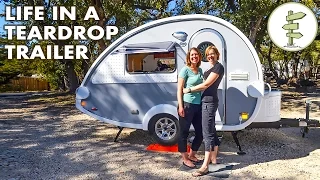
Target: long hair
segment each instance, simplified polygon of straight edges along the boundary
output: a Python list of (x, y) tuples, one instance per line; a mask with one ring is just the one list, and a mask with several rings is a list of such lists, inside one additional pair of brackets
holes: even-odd
[(207, 47), (205, 51), (205, 56), (207, 57), (209, 53), (210, 50), (213, 50), (215, 53), (217, 57), (217, 60), (219, 60), (220, 54), (218, 50), (215, 46), (211, 45)]
[(190, 57), (192, 49), (193, 50), (194, 50), (198, 53), (199, 59), (198, 64), (197, 62), (197, 66), (198, 68), (201, 64), (202, 59), (202, 55), (200, 51), (199, 52), (198, 48), (192, 47), (188, 52), (186, 58), (187, 66), (190, 67), (191, 65)]

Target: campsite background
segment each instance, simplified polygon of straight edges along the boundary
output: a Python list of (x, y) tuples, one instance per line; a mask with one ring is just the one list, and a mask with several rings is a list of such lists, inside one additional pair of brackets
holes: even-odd
[[(310, 89), (315, 90), (317, 81), (320, 77), (319, 61), (320, 57), (319, 53), (320, 47), (319, 36), (310, 46), (303, 50), (296, 52), (291, 52), (285, 51), (275, 46), (268, 36), (267, 29), (268, 17), (275, 8), (284, 3), (289, 2), (299, 2), (307, 6), (312, 9), (319, 20), (320, 10), (320, 1), (312, 0), (293, 1), (283, 0), (214, 0), (134, 0), (130, 1), (126, 0), (91, 0), (91, 1), (79, 0), (61, 1), (49, 0), (42, 1), (32, 0), (19, 1), (15, 0), (0, 0), (0, 11), (1, 15), (0, 24), (0, 92), (33, 91), (64, 91), (73, 93), (81, 83), (87, 71), (98, 56), (115, 40), (125, 33), (134, 28), (154, 20), (172, 16), (191, 14), (207, 14), (219, 17), (230, 22), (241, 30), (249, 39), (256, 49), (263, 65), (265, 77), (267, 82), (272, 82), (273, 87), (294, 87), (309, 91)], [(71, 39), (54, 41), (49, 40), (39, 41), (34, 40), (30, 41), (7, 40), (6, 33), (3, 29), (3, 25), (12, 23), (17, 24), (22, 24), (26, 26), (38, 26), (40, 30), (45, 25), (62, 26), (67, 26), (71, 27), (77, 25), (83, 26), (87, 28), (94, 25), (98, 25), (104, 28), (108, 25), (116, 25), (119, 29), (119, 33), (111, 41), (103, 39), (97, 41), (89, 40), (76, 41)], [(28, 60), (7, 59), (7, 50), (3, 48), (5, 44), (26, 45), (32, 49), (32, 46), (39, 44), (44, 47), (49, 44), (53, 44), (61, 46), (72, 44), (74, 45), (83, 44), (88, 47), (88, 60), (58, 60), (52, 59), (42, 60), (40, 59)], [(33, 21), (32, 18), (28, 21), (17, 21), (13, 22), (5, 21), (4, 16), (4, 11), (5, 5), (12, 6), (46, 6), (45, 21)], [(67, 20), (61, 21), (52, 21), (51, 14), (52, 6), (66, 6), (64, 7), (76, 6), (77, 17), (76, 21)], [(88, 21), (83, 20), (85, 14), (89, 6), (94, 6), (98, 13), (100, 20), (96, 21), (92, 20)]]

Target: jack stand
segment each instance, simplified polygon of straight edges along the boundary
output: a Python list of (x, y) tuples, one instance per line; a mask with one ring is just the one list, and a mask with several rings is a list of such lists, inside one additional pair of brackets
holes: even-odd
[(310, 106), (312, 102), (313, 101), (307, 100), (306, 101), (306, 118), (304, 122), (303, 121), (301, 118), (299, 121), (299, 126), (301, 126), (300, 132), (301, 132), (303, 139), (305, 136), (307, 132), (308, 134), (309, 129), (308, 126), (309, 118)]
[(245, 155), (246, 153), (242, 151), (239, 141), (237, 137), (237, 133), (239, 132), (236, 131), (232, 131), (231, 134), (232, 132), (232, 136), (235, 142), (236, 143), (239, 150), (237, 153), (239, 155)]
[(117, 142), (117, 140), (124, 127), (122, 127), (118, 126), (119, 130), (114, 140), (114, 142)]
[(309, 129), (308, 127), (302, 127), (301, 126), (300, 131), (302, 135), (302, 138), (305, 138), (306, 133), (308, 133)]

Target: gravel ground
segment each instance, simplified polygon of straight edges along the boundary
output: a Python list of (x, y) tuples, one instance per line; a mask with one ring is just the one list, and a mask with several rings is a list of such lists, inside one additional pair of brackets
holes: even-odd
[[(117, 143), (112, 142), (118, 129), (111, 125), (105, 124), (79, 112), (74, 106), (74, 97), (70, 95), (43, 95), (45, 96), (30, 97), (0, 98), (0, 179), (16, 180), (21, 179), (186, 179), (192, 178), (191, 174), (177, 170), (181, 163), (178, 153), (157, 153), (144, 150), (149, 144), (154, 142), (146, 132), (138, 130), (124, 129)], [(229, 179), (320, 179), (320, 128), (312, 128), (306, 138), (302, 138), (298, 128), (284, 128), (282, 129), (255, 129), (240, 131), (239, 138), (243, 149), (247, 154), (243, 156), (236, 155), (237, 148), (231, 137), (230, 133), (225, 133), (219, 154), (219, 162), (224, 163), (235, 163)], [(304, 117), (303, 102), (310, 96), (304, 96), (300, 94), (284, 93), (281, 117)], [(314, 104), (312, 108), (311, 118), (320, 119), (319, 110), (319, 104)], [(206, 176), (197, 179), (211, 179)], [(311, 99), (320, 100), (319, 96)]]

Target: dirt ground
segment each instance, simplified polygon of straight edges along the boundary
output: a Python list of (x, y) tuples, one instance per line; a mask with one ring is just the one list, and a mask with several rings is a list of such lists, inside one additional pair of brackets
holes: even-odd
[[(5, 98), (0, 97), (0, 179), (16, 180), (21, 179), (189, 179), (193, 177), (188, 172), (178, 171), (181, 161), (178, 153), (159, 153), (146, 151), (146, 147), (154, 142), (148, 133), (140, 130), (124, 129), (119, 138), (119, 142), (112, 142), (118, 130), (115, 126), (100, 122), (78, 111), (74, 106), (74, 96), (66, 94), (52, 94), (41, 96)], [(239, 137), (243, 150), (248, 154), (241, 156), (236, 154), (237, 148), (229, 132), (224, 134), (219, 154), (219, 162), (235, 164), (228, 179), (320, 179), (320, 128), (312, 128), (304, 139), (301, 136), (299, 128), (283, 128), (281, 129), (250, 129), (239, 132)], [(305, 100), (310, 99), (318, 102), (314, 102), (311, 108), (310, 118), (320, 120), (320, 101), (319, 93), (312, 93), (308, 94), (283, 91), (281, 117), (292, 118), (305, 118)], [(205, 176), (197, 179), (210, 179), (213, 177)], [(203, 151), (199, 152), (202, 158)]]

